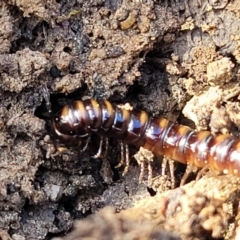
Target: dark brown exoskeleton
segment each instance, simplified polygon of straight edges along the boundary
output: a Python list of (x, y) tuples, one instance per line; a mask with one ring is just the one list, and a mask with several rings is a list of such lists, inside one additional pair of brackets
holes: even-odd
[[(164, 155), (168, 158), (175, 160), (184, 164), (188, 164), (199, 168), (208, 167), (214, 170), (235, 175), (240, 177), (240, 140), (232, 136), (220, 134), (216, 136), (207, 131), (196, 132), (188, 127), (173, 123), (164, 118), (158, 117), (152, 117), (144, 111), (133, 109), (128, 105), (119, 105), (113, 106), (110, 102), (105, 100), (98, 102), (92, 99), (80, 101), (76, 101), (63, 107), (60, 111), (55, 114), (51, 112), (51, 107), (47, 90), (45, 88), (43, 91), (49, 112), (51, 113), (51, 123), (54, 137), (67, 146), (76, 146), (84, 138), (88, 137), (92, 133), (97, 134), (102, 137), (99, 150), (95, 157), (101, 156), (102, 145), (103, 139), (114, 138), (120, 141), (121, 145), (121, 153), (125, 148), (125, 164), (124, 175), (128, 170), (129, 165), (128, 150), (128, 145), (134, 145), (148, 150), (157, 155)], [(149, 171), (151, 176), (151, 170), (149, 166)], [(120, 165), (123, 165), (122, 159)]]

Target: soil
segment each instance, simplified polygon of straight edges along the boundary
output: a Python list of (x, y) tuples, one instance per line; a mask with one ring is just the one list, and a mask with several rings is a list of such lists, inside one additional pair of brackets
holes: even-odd
[[(151, 1), (101, 0), (81, 1), (5, 0), (0, 2), (0, 173), (0, 238), (4, 240), (45, 239), (209, 239), (236, 239), (240, 236), (239, 179), (229, 175), (223, 175), (210, 171), (201, 171), (202, 178), (197, 179), (193, 171), (186, 185), (178, 187), (186, 167), (175, 162), (174, 181), (170, 177), (168, 167), (165, 176), (161, 176), (161, 159), (154, 158), (154, 180), (152, 188), (147, 187), (145, 181), (139, 185), (140, 168), (132, 158), (129, 172), (122, 177), (123, 168), (115, 168), (120, 158), (120, 148), (118, 142), (110, 139), (107, 157), (97, 159), (91, 158), (97, 151), (100, 139), (92, 138), (88, 149), (84, 152), (68, 149), (56, 150), (48, 130), (49, 120), (42, 92), (43, 86), (49, 89), (53, 111), (65, 104), (71, 99), (92, 98), (98, 100), (107, 99), (114, 104), (129, 103), (136, 108), (146, 110), (151, 116), (164, 116), (170, 120), (200, 130), (210, 130), (215, 134), (226, 133), (239, 137), (240, 113), (239, 85), (240, 37), (240, 6), (238, 0), (226, 1)], [(130, 147), (130, 156), (135, 155), (138, 149)], [(170, 190), (173, 182), (175, 188)], [(170, 166), (174, 163), (168, 160)]]

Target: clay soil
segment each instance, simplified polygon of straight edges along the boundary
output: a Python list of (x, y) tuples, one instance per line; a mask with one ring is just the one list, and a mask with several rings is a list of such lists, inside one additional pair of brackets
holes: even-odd
[(174, 187), (167, 164), (166, 176), (161, 176), (161, 162), (167, 161), (171, 166), (172, 160), (155, 158), (153, 162), (153, 172), (154, 180), (151, 186), (147, 187), (146, 175), (142, 184), (138, 183), (140, 168), (132, 156), (139, 150), (130, 146), (131, 162), (129, 172), (123, 177), (123, 168), (115, 168), (120, 158), (119, 143), (110, 139), (108, 153), (105, 157), (97, 159), (91, 158), (97, 151), (100, 139), (94, 135), (87, 150), (83, 152), (72, 149), (56, 149), (49, 134), (49, 120), (42, 92), (43, 86), (49, 89), (53, 112), (73, 99), (92, 98), (98, 100), (107, 99), (114, 104), (129, 103), (136, 108), (144, 110), (153, 116), (163, 116), (172, 121), (189, 126), (199, 131), (209, 130), (215, 134), (229, 134), (239, 137), (240, 115), (239, 81), (240, 67), (240, 2), (236, 0), (227, 1), (201, 0), (195, 1), (109, 0), (73, 1), (51, 0), (0, 0), (0, 180), (0, 240), (57, 239), (130, 239), (240, 239), (239, 179), (230, 175), (222, 175), (207, 169), (197, 176), (193, 168), (184, 186), (178, 187), (187, 166), (174, 162)]

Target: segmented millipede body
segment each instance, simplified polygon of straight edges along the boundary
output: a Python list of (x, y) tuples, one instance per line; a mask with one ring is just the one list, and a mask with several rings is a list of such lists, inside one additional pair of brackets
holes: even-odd
[(93, 133), (106, 138), (114, 138), (120, 141), (126, 145), (133, 145), (147, 149), (157, 155), (164, 155), (168, 158), (175, 160), (184, 164), (189, 164), (201, 168), (207, 166), (214, 170), (221, 171), (235, 175), (240, 177), (240, 140), (232, 136), (220, 134), (216, 136), (207, 131), (202, 131), (198, 132), (188, 127), (173, 123), (164, 118), (158, 117), (151, 117), (145, 111), (127, 108), (122, 105), (113, 106), (109, 101), (96, 101), (92, 99), (76, 101), (63, 107), (60, 111), (52, 115), (52, 130), (54, 137), (68, 146), (77, 146), (82, 139), (87, 137)]

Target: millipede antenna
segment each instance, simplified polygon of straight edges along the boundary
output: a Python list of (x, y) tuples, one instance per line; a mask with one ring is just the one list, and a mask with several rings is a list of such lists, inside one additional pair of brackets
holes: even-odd
[(51, 120), (52, 118), (53, 120), (53, 116), (51, 108), (50, 98), (50, 94), (48, 89), (45, 85), (43, 88), (42, 86), (42, 90), (43, 98), (44, 98), (47, 110), (49, 112)]

